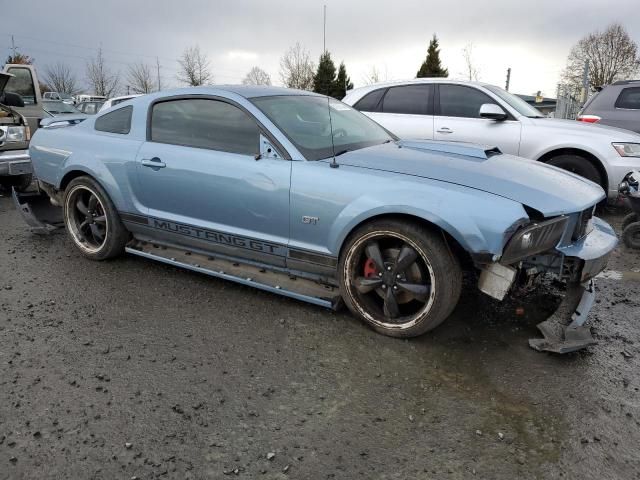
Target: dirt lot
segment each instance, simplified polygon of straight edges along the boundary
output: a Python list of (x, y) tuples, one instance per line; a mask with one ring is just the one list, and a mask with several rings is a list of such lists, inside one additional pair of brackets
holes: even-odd
[[(0, 479), (89, 478), (284, 478), (314, 479), (503, 478), (640, 478), (640, 272), (640, 254), (620, 247), (599, 285), (599, 300), (591, 316), (599, 346), (566, 357), (538, 353), (528, 348), (527, 339), (538, 334), (534, 326), (553, 310), (558, 298), (544, 287), (525, 298), (498, 305), (469, 287), (453, 317), (431, 334), (409, 341), (386, 338), (370, 331), (345, 312), (334, 312), (130, 256), (101, 264), (82, 259), (62, 232), (45, 239), (29, 234), (7, 196), (0, 198)], [(607, 220), (619, 224), (622, 215), (607, 213)]]

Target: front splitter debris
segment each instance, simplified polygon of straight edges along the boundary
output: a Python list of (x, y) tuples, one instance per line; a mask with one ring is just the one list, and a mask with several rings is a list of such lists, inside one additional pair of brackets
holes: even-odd
[(537, 325), (544, 338), (529, 340), (529, 345), (536, 350), (557, 353), (567, 353), (579, 350), (596, 343), (590, 332), (590, 327), (585, 324), (589, 312), (595, 300), (595, 282), (591, 280), (583, 284), (572, 284), (567, 287), (566, 295), (557, 310), (551, 317)]

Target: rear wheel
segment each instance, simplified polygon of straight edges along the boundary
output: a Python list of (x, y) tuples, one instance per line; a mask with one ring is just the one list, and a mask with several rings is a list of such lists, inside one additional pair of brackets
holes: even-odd
[(563, 154), (551, 158), (546, 163), (579, 175), (601, 186), (603, 185), (603, 181), (602, 176), (598, 169), (591, 161), (584, 157), (577, 155), (567, 154)]
[(397, 337), (411, 337), (420, 335), (436, 327), (450, 315), (459, 300), (461, 285), (461, 271), (458, 261), (450, 252), (441, 236), (421, 226), (398, 220), (383, 220), (366, 225), (355, 232), (347, 242), (341, 256), (339, 267), (340, 281), (343, 299), (351, 312), (381, 334)]
[(70, 182), (65, 191), (64, 208), (64, 219), (68, 234), (76, 246), (84, 256), (96, 260), (102, 260), (121, 255), (130, 235), (123, 225), (113, 204), (104, 190), (95, 180), (86, 176), (75, 178)]

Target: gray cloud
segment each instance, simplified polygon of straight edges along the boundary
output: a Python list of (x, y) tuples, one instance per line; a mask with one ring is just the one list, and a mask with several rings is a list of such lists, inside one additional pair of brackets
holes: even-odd
[(356, 86), (371, 66), (376, 65), (391, 78), (412, 77), (423, 59), (430, 36), (436, 32), (440, 38), (443, 58), (453, 76), (460, 76), (463, 69), (461, 50), (469, 41), (474, 44), (482, 80), (502, 85), (507, 65), (513, 68), (513, 90), (525, 93), (541, 90), (551, 96), (570, 47), (586, 33), (603, 28), (612, 21), (621, 21), (635, 39), (640, 40), (640, 22), (627, 20), (637, 18), (637, 0), (616, 1), (615, 8), (605, 2), (588, 0), (521, 2), (510, 0), (479, 1), (465, 0), (442, 2), (412, 0), (392, 2), (375, 0), (328, 1), (324, 2), (238, 0), (231, 2), (192, 0), (173, 1), (161, 0), (142, 2), (115, 0), (92, 2), (76, 0), (58, 0), (55, 5), (31, 0), (9, 1), (3, 8), (4, 25), (0, 40), (3, 55), (9, 54), (10, 34), (14, 34), (21, 51), (35, 57), (39, 67), (62, 60), (83, 76), (85, 62), (101, 45), (111, 68), (124, 71), (127, 63), (143, 60), (153, 64), (159, 56), (165, 83), (176, 84), (177, 58), (186, 46), (198, 43), (211, 59), (216, 83), (237, 83), (253, 65), (260, 65), (278, 81), (278, 59), (286, 48), (300, 40), (316, 59), (322, 51), (322, 5), (327, 3), (327, 47), (337, 61), (344, 60)]

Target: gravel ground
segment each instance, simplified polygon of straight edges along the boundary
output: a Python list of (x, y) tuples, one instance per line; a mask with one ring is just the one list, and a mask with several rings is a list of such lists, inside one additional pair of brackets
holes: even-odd
[[(81, 258), (63, 232), (46, 238), (30, 235), (6, 195), (0, 198), (0, 479), (231, 478), (367, 479), (498, 478), (640, 479), (640, 336), (639, 329), (640, 255), (621, 246), (611, 261), (606, 276), (598, 280), (599, 298), (591, 317), (598, 345), (579, 353), (562, 356), (537, 353), (527, 346), (527, 339), (537, 335), (535, 325), (554, 310), (559, 298), (544, 286), (526, 297), (499, 304), (468, 288), (453, 316), (433, 333), (408, 341), (386, 338), (367, 329), (346, 312), (335, 312), (130, 256), (99, 264)], [(621, 213), (604, 213), (604, 217), (618, 226)]]

